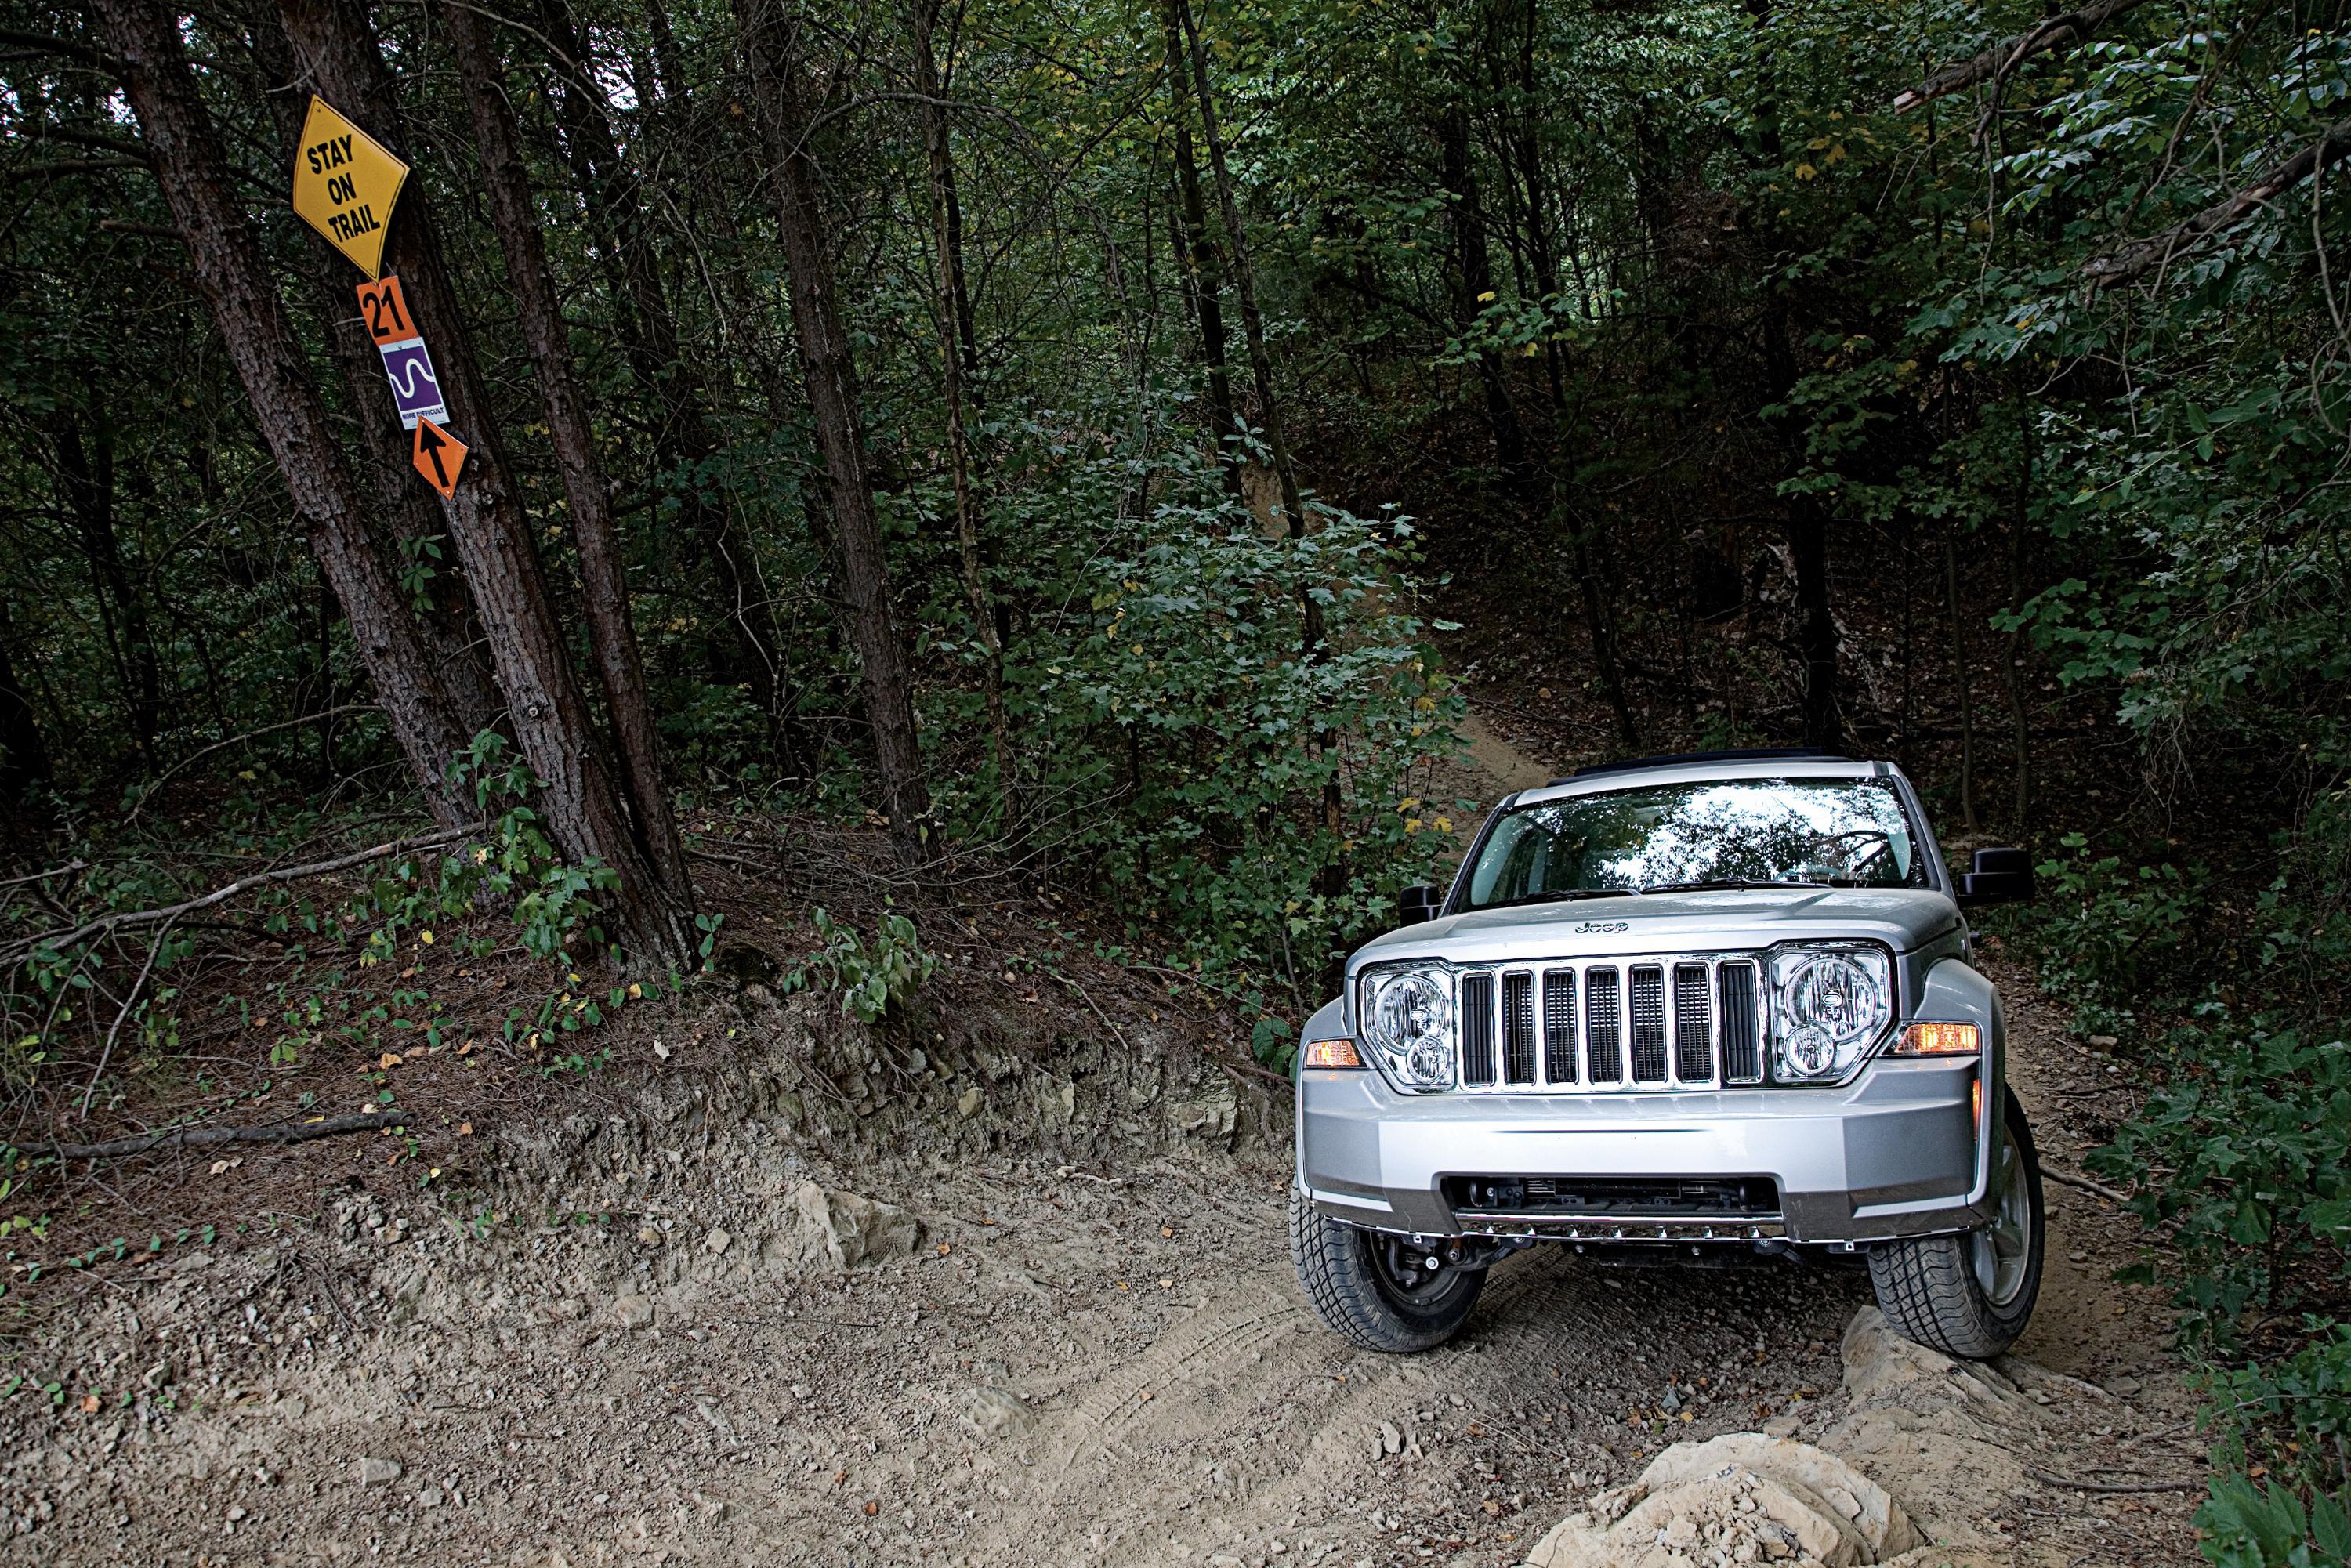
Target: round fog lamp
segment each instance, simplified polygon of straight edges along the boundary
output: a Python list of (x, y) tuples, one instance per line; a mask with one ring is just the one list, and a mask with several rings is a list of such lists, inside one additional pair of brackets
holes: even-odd
[(1827, 1071), (1834, 1062), (1835, 1044), (1828, 1033), (1817, 1026), (1807, 1025), (1795, 1030), (1786, 1040), (1787, 1056), (1792, 1064), (1806, 1074), (1816, 1075)]
[(1451, 1052), (1446, 1042), (1437, 1040), (1424, 1040), (1413, 1047), (1405, 1061), (1405, 1072), (1416, 1083), (1423, 1087), (1435, 1088), (1444, 1087), (1450, 1082), (1452, 1072)]

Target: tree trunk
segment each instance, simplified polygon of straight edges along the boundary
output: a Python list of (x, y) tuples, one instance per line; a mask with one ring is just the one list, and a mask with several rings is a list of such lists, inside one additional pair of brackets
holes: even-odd
[(896, 622), (864, 441), (856, 371), (835, 285), (833, 258), (818, 170), (807, 141), (811, 127), (797, 57), (799, 20), (778, 0), (734, 0), (768, 164), (778, 229), (789, 268), (789, 298), (832, 503), (834, 539), (852, 635), (862, 664), (862, 681), (892, 839), (902, 862), (917, 862), (929, 854), (929, 802), (914, 722), (907, 662)]
[(1200, 338), (1214, 442), (1226, 487), (1234, 499), (1242, 498), (1238, 454), (1228, 450), (1228, 444), (1237, 439), (1236, 414), (1228, 366), (1228, 346), (1222, 305), (1222, 262), (1207, 231), (1205, 205), (1191, 134), (1186, 55), (1175, 10), (1170, 5), (1164, 15), (1173, 136), (1173, 155), (1177, 179), (1177, 263), (1183, 269)]
[(1961, 609), (1956, 538), (1947, 537), (1943, 543), (1944, 577), (1951, 637), (1954, 676), (1959, 707), (1959, 780), (1962, 822), (1970, 834), (1979, 829), (1973, 793), (1974, 742), (1970, 680), (1963, 613)]
[[(1442, 115), (1437, 128), (1444, 188), (1454, 198), (1452, 214), (1456, 255), (1455, 327), (1466, 339), (1473, 333), (1483, 307), (1494, 293), (1488, 229), (1473, 163), (1468, 115), (1456, 103)], [(1525, 433), (1505, 382), (1499, 355), (1489, 349), (1479, 352), (1478, 362), (1487, 416), (1505, 490), (1526, 514), (1538, 507)]]
[(1019, 794), (1004, 696), (1004, 659), (982, 562), (978, 502), (971, 477), (965, 425), (963, 344), (971, 337), (963, 321), (960, 293), (959, 221), (956, 214), (953, 152), (942, 85), (933, 48), (937, 0), (913, 0), (915, 85), (923, 108), (937, 256), (941, 364), (948, 455), (956, 508), (958, 559), (969, 612), (985, 652), (984, 696), (1008, 839), (1017, 840), (1019, 830)]
[[(1802, 695), (1803, 744), (1834, 753), (1844, 747), (1844, 727), (1838, 684), (1840, 641), (1832, 606), (1828, 516), (1814, 495), (1801, 493), (1787, 497), (1787, 535), (1794, 574), (1798, 616), (1798, 649), (1803, 671)], [(1771, 402), (1785, 407), (1797, 381), (1786, 302), (1776, 296), (1767, 302), (1762, 333)], [(1792, 468), (1801, 465), (1802, 437), (1793, 414), (1782, 415), (1782, 435)]]
[(117, 530), (113, 438), (102, 413), (92, 417), (86, 442), (83, 423), (73, 412), (60, 407), (46, 419), (67, 507), (74, 520), (89, 570), (101, 630), (110, 651), (139, 754), (150, 769), (158, 764), (154, 747), (162, 706), (161, 674), (143, 601), (135, 589), (122, 560)]
[[(1288, 533), (1292, 539), (1303, 538), (1309, 530), (1276, 395), (1249, 250), (1217, 119), (1207, 68), (1207, 50), (1196, 30), (1187, 0), (1162, 0), (1190, 56), (1190, 72), (1232, 263), (1232, 274), (1249, 360), (1259, 423), (1271, 456), (1283, 503)], [(1320, 603), (1303, 594), (1310, 647), (1319, 648), (1324, 640)]]
[(632, 615), (622, 549), (584, 394), (578, 382), (522, 155), (513, 110), (506, 95), (503, 69), (481, 17), (462, 0), (442, 0), (441, 7), (483, 167), (489, 213), (504, 255), (525, 343), (536, 371), (579, 551), (584, 611), (621, 762), (621, 775), (640, 848), (669, 906), (688, 924), (694, 912), (694, 893), (671, 803), (662, 778), (658, 736)]
[(13, 812), (21, 810), (31, 787), (53, 780), (53, 765), (40, 730), (31, 695), (17, 676), (7, 644), (13, 629), (5, 601), (0, 601), (0, 805)]
[(640, 175), (622, 152), (613, 131), (604, 90), (590, 70), (587, 47), (567, 0), (540, 0), (540, 25), (551, 47), (556, 88), (549, 97), (600, 255), (617, 271), (612, 316), (632, 378), (657, 406), (652, 442), (660, 469), (684, 477), (681, 520), (712, 563), (726, 601), (734, 655), (725, 675), (749, 685), (772, 729), (781, 722), (780, 640), (752, 541), (723, 501), (715, 505), (703, 494), (708, 461), (717, 448), (702, 393), (702, 378), (684, 354), (640, 191)]
[[(621, 883), (613, 905), (621, 945), (641, 964), (684, 964), (692, 948), (690, 921), (661, 896), (661, 883), (639, 851), (580, 690), (572, 674), (559, 625), (442, 253), (424, 191), (412, 182), (390, 230), (384, 267), (400, 277), (405, 299), (433, 353), (453, 433), (471, 445), (471, 455), (444, 515), (465, 566), (521, 751), (539, 783), (536, 801), (556, 845), (575, 863), (597, 860), (618, 873)], [(321, 95), (396, 153), (406, 141), (388, 74), (364, 16), (347, 0), (280, 0), (280, 12), (298, 57)]]
[[(362, 444), (364, 477), (373, 505), (372, 531), (417, 610), (423, 635), (464, 737), (474, 737), (498, 725), (504, 713), (487, 666), (484, 637), (461, 571), (453, 559), (437, 559), (445, 528), (433, 492), (417, 482), (406, 434), (395, 420), (384, 418), (391, 395), (374, 341), (359, 316), (350, 265), (325, 239), (304, 225), (304, 258), (328, 349), (341, 376)], [(270, 0), (253, 0), (246, 35), (263, 79), (256, 85), (274, 112), (287, 163), (296, 154), (308, 99), (296, 85), (299, 71)], [(419, 588), (412, 574), (430, 571)]]
[(463, 743), (444, 689), (392, 576), (367, 533), (356, 489), (329, 430), (324, 410), (256, 237), (229, 191), (227, 166), (185, 55), (174, 12), (154, 0), (94, 0), (142, 139), (199, 282), (321, 569), (343, 605), (398, 743), (435, 820), (450, 827), (472, 819), (472, 810), (444, 784), (444, 769)]
[(2027, 638), (2021, 619), (2024, 602), (2031, 498), (2035, 472), (2034, 432), (2031, 417), (2031, 399), (2019, 395), (2019, 476), (2011, 530), (2009, 559), (2009, 615), (2018, 622), (2008, 637), (2006, 680), (2013, 732), (2015, 759), (2013, 829), (2021, 840), (2024, 836), (2032, 802), (2032, 768), (2025, 659)]
[[(1307, 521), (1276, 395), (1249, 245), (1219, 126), (1207, 68), (1207, 52), (1186, 0), (1163, 0), (1187, 47), (1191, 76), (1233, 266), (1233, 276), (1261, 423), (1280, 490), (1290, 538), (1295, 542), (1307, 537)], [(1332, 859), (1317, 873), (1318, 890), (1333, 898), (1346, 887), (1347, 871), (1343, 853), (1336, 847), (1344, 843), (1343, 793), (1338, 768), (1339, 738), (1335, 728), (1324, 728), (1313, 744), (1328, 772), (1321, 792), (1321, 826), (1333, 847)], [(1301, 577), (1299, 587), (1304, 648), (1311, 662), (1329, 658), (1324, 617), (1311, 585)]]

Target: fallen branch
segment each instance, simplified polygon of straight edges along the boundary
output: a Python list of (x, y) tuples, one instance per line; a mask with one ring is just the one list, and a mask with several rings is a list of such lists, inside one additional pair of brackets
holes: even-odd
[(16, 944), (8, 952), (12, 960), (44, 945), (64, 949), (113, 931), (175, 921), (183, 915), (207, 908), (256, 887), (335, 873), (392, 855), (446, 845), (480, 831), (486, 824), (478, 821), (416, 837), (384, 842), (335, 858), (256, 873), (194, 898), (172, 905), (108, 915), (70, 931), (45, 934)]
[(2074, 11), (2046, 19), (2027, 33), (2005, 39), (1967, 60), (1946, 68), (1896, 96), (1889, 104), (1896, 114), (1989, 80), (2002, 80), (2031, 56), (2084, 42), (2108, 22), (2140, 5), (2144, 0), (2097, 0)]
[(404, 1124), (409, 1118), (405, 1112), (385, 1112), (353, 1114), (314, 1122), (207, 1128), (192, 1127), (87, 1145), (24, 1143), (15, 1145), (20, 1155), (65, 1160), (112, 1158), (172, 1149), (228, 1144), (294, 1144), (320, 1137), (371, 1131)]
[(2043, 1176), (2047, 1179), (2112, 1201), (2119, 1205), (2128, 1204), (2129, 1195), (2085, 1177), (2077, 1176), (2044, 1163), (2041, 1166)]
[(2239, 224), (2295, 185), (2351, 155), (2351, 120), (2332, 125), (2303, 150), (2245, 188), (2162, 233), (2126, 246), (2111, 256), (2095, 258), (2083, 266), (2094, 289), (2130, 279), (2169, 262), (2184, 249), (2210, 235)]
[(2128, 1482), (2104, 1482), (2065, 1478), (2035, 1467), (2026, 1466), (2026, 1471), (2034, 1478), (2047, 1483), (2085, 1492), (2115, 1494), (2179, 1492), (2202, 1490), (2206, 1483), (2199, 1479), (2174, 1481)]

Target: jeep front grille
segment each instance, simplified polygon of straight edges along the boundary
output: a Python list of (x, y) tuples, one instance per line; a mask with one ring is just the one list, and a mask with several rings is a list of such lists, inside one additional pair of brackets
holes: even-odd
[(1763, 1080), (1758, 961), (1742, 955), (1614, 958), (1469, 969), (1458, 975), (1459, 1081), (1464, 1089), (1521, 1092), (1601, 1090), (1671, 1091), (1754, 1084)]

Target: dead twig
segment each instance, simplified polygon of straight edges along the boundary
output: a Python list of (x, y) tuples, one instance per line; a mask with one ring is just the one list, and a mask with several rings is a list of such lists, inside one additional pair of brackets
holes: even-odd
[(2035, 1479), (2053, 1485), (2085, 1492), (2121, 1494), (2194, 1491), (2202, 1489), (2206, 1483), (2202, 1479), (2138, 1482), (2104, 1482), (2063, 1477), (2029, 1465), (2025, 1470)]
[(2128, 1204), (2129, 1195), (2085, 1177), (2073, 1174), (2043, 1162), (2041, 1169), (2043, 1176), (2061, 1185), (2099, 1197), (2121, 1205)]
[(95, 1144), (21, 1143), (15, 1146), (21, 1155), (66, 1160), (113, 1158), (170, 1149), (230, 1144), (294, 1144), (322, 1137), (403, 1125), (411, 1119), (405, 1112), (383, 1112), (355, 1114), (311, 1122), (210, 1128), (183, 1128), (151, 1134), (135, 1135)]
[(91, 1100), (108, 1065), (123, 1024), (130, 1016), (137, 998), (153, 969), (172, 928), (172, 921), (166, 920), (151, 946), (139, 974), (125, 997), (113, 1024), (110, 1029), (99, 1058), (80, 1102), (78, 1118), (86, 1122)]

